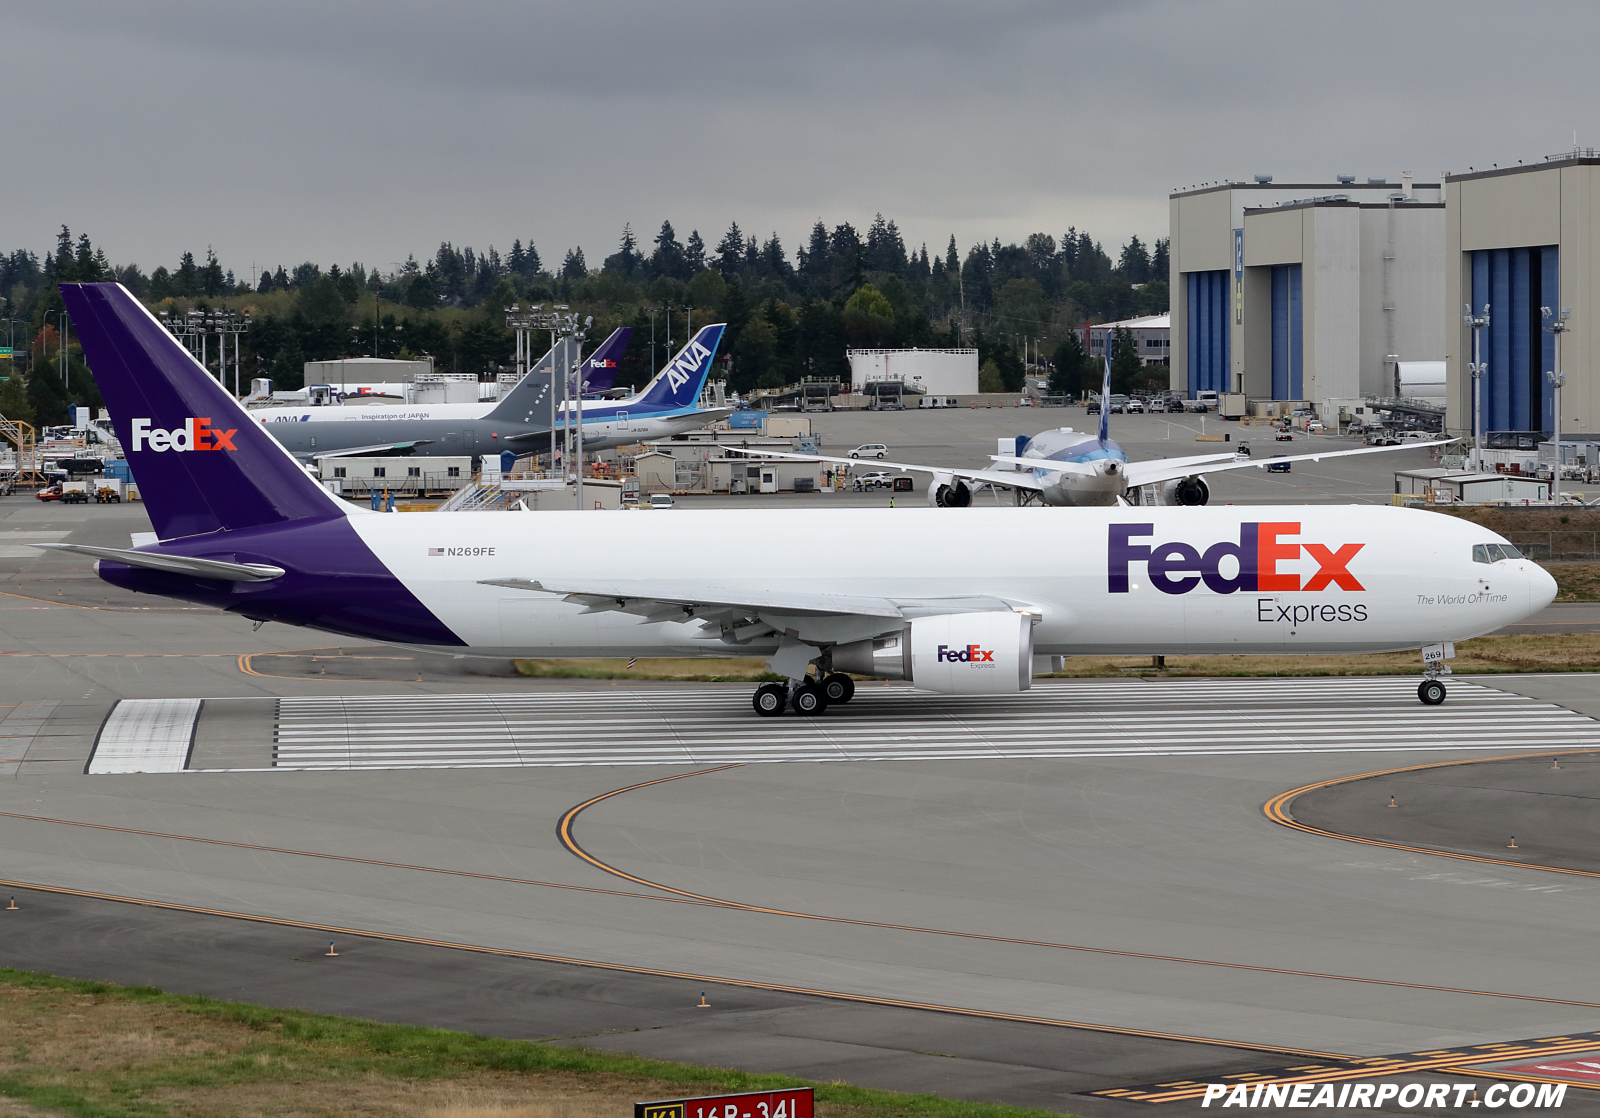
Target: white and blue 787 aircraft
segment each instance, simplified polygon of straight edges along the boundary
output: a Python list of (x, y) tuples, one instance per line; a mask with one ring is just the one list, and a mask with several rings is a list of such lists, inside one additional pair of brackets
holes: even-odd
[[(158, 542), (124, 549), (69, 543), (34, 545), (93, 555), (100, 578), (131, 590), (194, 602), (249, 617), (438, 653), (495, 657), (747, 656), (762, 659), (787, 682), (762, 685), (752, 700), (757, 713), (816, 715), (852, 697), (852, 675), (905, 679), (925, 690), (970, 695), (1015, 693), (1070, 654), (1246, 653), (1284, 655), (1419, 649), (1436, 666), (1453, 643), (1523, 620), (1553, 600), (1555, 581), (1499, 536), (1477, 525), (1423, 510), (1367, 506), (976, 509), (955, 533), (948, 515), (929, 509), (708, 509), (699, 511), (379, 514), (345, 504), (323, 488), (118, 284), (61, 284), (60, 288), (144, 499)], [(861, 570), (828, 561), (843, 552), (870, 552), (879, 560)], [(1445, 687), (1432, 671), (1418, 690), (1423, 703), (1443, 702)], [(1019, 565), (1009, 559), (1018, 546), (1052, 561)]]
[[(982, 468), (968, 470), (874, 460), (873, 466), (932, 475), (927, 488), (928, 503), (937, 507), (966, 507), (972, 503), (974, 489), (987, 485), (1034, 493), (1048, 506), (1173, 505), (1196, 506), (1207, 504), (1210, 492), (1203, 475), (1215, 472), (1267, 467), (1271, 465), (1434, 446), (1431, 442), (1399, 447), (1366, 447), (1253, 460), (1230, 452), (1135, 462), (1109, 436), (1110, 360), (1106, 360), (1097, 435), (1066, 428), (1045, 431), (1024, 441), (1018, 456), (990, 455), (993, 461), (1006, 464), (1010, 469)], [(761, 455), (858, 465), (853, 459), (813, 455), (799, 455), (762, 450)]]

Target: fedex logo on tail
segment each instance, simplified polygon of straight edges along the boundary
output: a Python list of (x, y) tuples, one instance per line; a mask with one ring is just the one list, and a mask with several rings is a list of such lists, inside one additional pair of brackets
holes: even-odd
[[(1115, 524), (1110, 526), (1108, 556), (1108, 593), (1130, 592), (1130, 565), (1144, 562), (1150, 585), (1162, 593), (1186, 594), (1202, 582), (1214, 593), (1255, 592), (1316, 592), (1334, 587), (1355, 593), (1365, 589), (1347, 567), (1365, 545), (1355, 542), (1332, 548), (1318, 543), (1298, 543), (1291, 538), (1300, 534), (1301, 522), (1241, 523), (1238, 541), (1220, 541), (1201, 549), (1185, 542), (1143, 543), (1135, 540), (1154, 535), (1154, 524)], [(1279, 570), (1279, 564), (1300, 559), (1302, 551), (1319, 566), (1303, 584), (1299, 574)], [(1223, 574), (1224, 560), (1232, 560), (1233, 574)]]
[(210, 417), (190, 417), (179, 427), (171, 429), (152, 428), (149, 418), (133, 419), (132, 424), (132, 451), (147, 449), (157, 452), (173, 451), (178, 452), (192, 451), (237, 450), (232, 440), (238, 429), (223, 429), (212, 427)]
[(975, 644), (954, 648), (940, 644), (937, 649), (937, 658), (939, 662), (966, 663), (993, 662), (994, 656), (993, 650), (985, 650)]

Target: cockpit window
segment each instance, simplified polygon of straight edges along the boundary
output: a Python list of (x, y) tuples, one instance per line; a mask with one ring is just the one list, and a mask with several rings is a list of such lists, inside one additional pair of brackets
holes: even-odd
[(1508, 544), (1480, 544), (1473, 545), (1472, 556), (1474, 562), (1490, 564), (1505, 559), (1520, 559), (1524, 557), (1515, 546)]

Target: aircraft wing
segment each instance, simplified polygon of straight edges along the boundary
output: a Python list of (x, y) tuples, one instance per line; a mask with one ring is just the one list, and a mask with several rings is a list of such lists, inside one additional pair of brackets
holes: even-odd
[[(780, 452), (763, 449), (756, 450), (727, 444), (715, 444), (725, 450), (731, 450), (757, 457), (777, 457), (800, 461), (837, 463), (854, 466), (868, 465), (906, 472), (921, 472), (1035, 491), (1042, 489), (1042, 485), (1032, 474), (992, 469), (968, 469), (900, 463), (876, 459), (855, 459), (844, 457)], [(1033, 460), (1014, 459), (1020, 462)]]
[(1404, 444), (1386, 447), (1368, 447), (1276, 457), (1244, 458), (1229, 457), (1222, 461), (1214, 461), (1208, 464), (1198, 463), (1196, 459), (1171, 459), (1128, 463), (1125, 469), (1126, 485), (1131, 488), (1206, 473), (1251, 468), (1263, 469), (1270, 464), (1303, 461), (1320, 461), (1324, 459), (1444, 445), (1455, 440), (1446, 439), (1432, 442)]
[(639, 617), (646, 623), (698, 621), (702, 627), (696, 639), (739, 645), (772, 637), (818, 647), (861, 640), (899, 631), (909, 618), (931, 614), (1009, 611), (1013, 604), (988, 596), (904, 600), (800, 591), (721, 587), (680, 582), (513, 579), (482, 580), (484, 585), (562, 595), (567, 602), (584, 605), (586, 613), (617, 612)]
[(395, 451), (411, 450), (418, 446), (430, 444), (433, 440), (422, 440), (397, 441), (346, 448), (318, 453), (299, 455), (304, 459), (315, 461), (325, 458), (354, 456)]
[(586, 612), (621, 612), (645, 617), (653, 621), (707, 619), (712, 615), (765, 612), (817, 616), (833, 615), (898, 619), (904, 616), (896, 603), (884, 598), (785, 591), (722, 588), (710, 585), (693, 586), (644, 580), (609, 581), (520, 579), (482, 580), (484, 585), (563, 595), (568, 601), (587, 606)]
[(170, 573), (224, 581), (267, 581), (281, 577), (287, 572), (282, 568), (264, 564), (246, 564), (132, 550), (63, 543), (40, 543), (28, 545), (37, 548), (81, 553), (99, 559)]

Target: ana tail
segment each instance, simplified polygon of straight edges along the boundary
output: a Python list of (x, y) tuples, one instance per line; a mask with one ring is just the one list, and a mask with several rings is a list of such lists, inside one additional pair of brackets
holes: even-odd
[(661, 411), (679, 410), (695, 406), (704, 387), (726, 324), (715, 324), (703, 328), (646, 387), (631, 403), (640, 408)]

